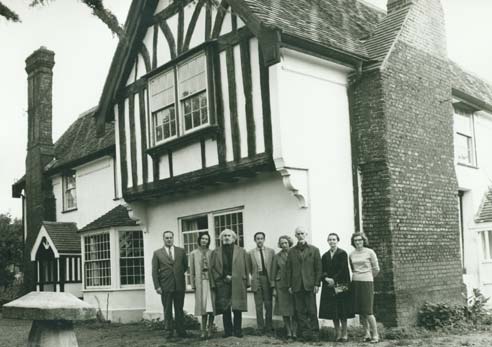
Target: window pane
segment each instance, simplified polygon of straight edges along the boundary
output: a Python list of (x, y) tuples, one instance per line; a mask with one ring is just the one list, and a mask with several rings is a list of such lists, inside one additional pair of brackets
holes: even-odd
[(242, 212), (232, 212), (230, 213), (214, 216), (214, 225), (215, 233), (216, 247), (220, 246), (220, 241), (219, 236), (221, 232), (225, 229), (230, 229), (234, 231), (238, 236), (238, 243), (242, 248), (244, 245), (244, 236), (242, 218)]
[(176, 123), (175, 110), (174, 105), (159, 111), (154, 114), (154, 123), (156, 127), (155, 129), (156, 137), (156, 142), (161, 141), (176, 135)]
[(100, 234), (87, 236), (84, 237), (84, 252), (85, 260), (84, 264), (85, 272), (85, 287), (103, 286), (107, 286), (111, 285), (110, 256), (110, 250), (109, 233)]
[(150, 81), (149, 85), (150, 91), (150, 95), (151, 111), (155, 111), (161, 108), (163, 108), (172, 104), (175, 102), (174, 74), (174, 70), (171, 70), (157, 76)]
[(490, 230), (486, 232), (488, 235), (488, 257), (487, 259), (491, 260), (492, 258), (492, 231)]
[(120, 254), (120, 281), (121, 285), (144, 284), (144, 279), (143, 275), (144, 271), (144, 261), (143, 236), (142, 231), (136, 230), (138, 231), (128, 231), (120, 232), (119, 236)]
[(461, 163), (472, 164), (473, 162), (473, 155), (472, 138), (468, 136), (460, 134), (456, 134), (455, 149), (455, 153), (457, 161)]
[(77, 207), (76, 196), (76, 178), (75, 174), (71, 174), (73, 175), (64, 176), (63, 179), (63, 183), (64, 189), (63, 187), (64, 210), (76, 208)]
[[(182, 220), (181, 224), (182, 228), (183, 240), (183, 246), (188, 257), (191, 252), (198, 247), (197, 242), (199, 233), (208, 231), (208, 219), (207, 215)], [(186, 278), (186, 284), (191, 287), (190, 277), (187, 271)]]
[(459, 110), (455, 110), (455, 118), (454, 116), (455, 123), (455, 127), (457, 132), (471, 136), (472, 136), (472, 114)]
[(206, 89), (205, 66), (205, 56), (201, 55), (190, 60), (185, 63), (178, 68), (178, 76), (180, 83), (179, 87), (180, 91), (180, 98), (185, 98), (188, 96), (203, 90)]

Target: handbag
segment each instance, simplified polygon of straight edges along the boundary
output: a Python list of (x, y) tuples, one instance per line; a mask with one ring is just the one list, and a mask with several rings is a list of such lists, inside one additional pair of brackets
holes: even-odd
[(336, 295), (348, 292), (349, 288), (347, 284), (337, 284), (334, 286), (334, 290)]

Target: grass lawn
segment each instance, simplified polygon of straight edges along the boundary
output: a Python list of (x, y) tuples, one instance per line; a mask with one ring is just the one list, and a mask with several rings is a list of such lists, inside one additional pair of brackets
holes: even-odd
[[(166, 340), (162, 331), (156, 330), (142, 324), (109, 324), (91, 323), (89, 324), (76, 324), (75, 330), (80, 347), (119, 347), (123, 346), (138, 347), (172, 347), (176, 346), (189, 347), (200, 346), (231, 347), (282, 346), (344, 346), (348, 347), (363, 346), (372, 346), (371, 344), (360, 342), (360, 329), (354, 329), (350, 331), (351, 342), (347, 343), (335, 343), (330, 340), (332, 329), (323, 329), (323, 337), (321, 342), (313, 343), (289, 342), (270, 337), (254, 336), (251, 329), (245, 329), (245, 337), (240, 339), (233, 337), (222, 339), (219, 332), (214, 339), (202, 341), (198, 338), (198, 331), (190, 332), (191, 337), (183, 340), (175, 339)], [(377, 346), (381, 347), (398, 346), (428, 346), (437, 347), (441, 346), (452, 347), (472, 346), (483, 347), (492, 346), (492, 330), (486, 331), (471, 331), (457, 335), (445, 335), (441, 333), (432, 333), (415, 330), (410, 333), (402, 334), (395, 340), (384, 339)], [(0, 346), (11, 347), (26, 346), (31, 323), (27, 321), (3, 319), (0, 318)]]

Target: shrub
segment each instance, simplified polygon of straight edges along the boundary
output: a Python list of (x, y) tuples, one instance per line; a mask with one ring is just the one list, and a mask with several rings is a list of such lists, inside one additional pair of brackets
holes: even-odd
[(465, 316), (465, 307), (458, 305), (451, 305), (440, 303), (424, 303), (424, 304), (418, 313), (418, 318), (417, 322), (419, 326), (423, 327), (430, 330), (434, 330), (438, 328), (451, 327), (457, 325), (464, 320)]
[[(188, 330), (199, 330), (200, 328), (200, 324), (197, 318), (193, 315), (186, 312), (185, 311), (184, 321), (185, 329)], [(152, 319), (150, 320), (146, 319), (142, 319), (141, 321), (143, 325), (152, 330), (164, 330), (165, 326), (164, 321), (159, 318), (155, 318), (157, 319)]]
[(467, 301), (467, 305), (465, 313), (466, 313), (466, 318), (474, 324), (487, 323), (487, 320), (490, 321), (490, 315), (487, 311), (485, 307), (487, 302), (490, 298), (487, 298), (481, 293), (479, 289), (473, 289), (473, 294), (469, 297)]

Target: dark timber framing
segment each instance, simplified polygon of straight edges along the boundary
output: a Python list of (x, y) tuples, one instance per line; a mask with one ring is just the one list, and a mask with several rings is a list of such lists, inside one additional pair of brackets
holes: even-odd
[(203, 170), (205, 167), (206, 169), (206, 152), (205, 139), (200, 139), (201, 159), (202, 165)]
[(135, 93), (129, 97), (129, 116), (130, 138), (130, 147), (131, 163), (132, 185), (137, 187), (138, 183), (137, 158), (136, 132), (135, 121)]
[(120, 149), (120, 158), (121, 176), (122, 192), (126, 190), (128, 186), (128, 179), (127, 175), (128, 173), (127, 169), (126, 146), (125, 122), (125, 112), (124, 101), (120, 101), (118, 104), (118, 126)]
[(231, 46), (226, 49), (226, 64), (228, 84), (229, 98), (230, 119), (231, 125), (231, 133), (233, 149), (233, 156), (235, 161), (238, 161), (241, 157), (241, 144), (238, 117), (236, 88), (235, 71), (234, 58), (234, 54), (233, 47)]
[(273, 153), (272, 133), (271, 114), (270, 95), (269, 84), (269, 72), (268, 68), (265, 64), (261, 47), (259, 47), (259, 53), (260, 75), (260, 83), (262, 104), (263, 118), (264, 135), (265, 153)]
[(205, 0), (199, 0), (198, 4), (196, 6), (192, 16), (190, 20), (186, 34), (183, 45), (183, 49), (182, 50), (183, 52), (188, 50), (189, 48), (190, 42), (194, 32), (197, 21), (201, 13), (202, 8), (204, 4)]
[(142, 42), (140, 52), (143, 58), (144, 63), (146, 71), (146, 73), (150, 72), (152, 70), (150, 56), (147, 48), (145, 44), (143, 43)]
[(220, 131), (217, 137), (218, 159), (220, 165), (225, 164), (226, 160), (225, 136), (224, 129), (224, 107), (221, 78), (220, 61), (220, 55), (216, 53), (213, 57), (214, 62), (213, 66), (214, 70), (214, 75), (213, 73), (215, 88), (215, 104), (217, 124), (220, 130)]
[(170, 178), (174, 177), (173, 170), (173, 163), (172, 152), (170, 152), (172, 151), (168, 152), (168, 160), (169, 170), (169, 174)]
[(212, 18), (211, 5), (208, 1), (205, 6), (206, 7), (205, 26), (205, 40), (207, 41), (211, 38), (212, 24)]
[(178, 31), (177, 35), (178, 47), (178, 54), (180, 54), (183, 52), (184, 34), (184, 9), (182, 8), (181, 7), (178, 13)]
[(240, 44), (241, 62), (242, 76), (244, 93), (247, 130), (248, 156), (251, 157), (256, 154), (256, 133), (254, 115), (253, 103), (252, 90), (252, 86), (251, 65), (249, 40), (243, 40)]
[(147, 130), (146, 121), (147, 117), (145, 109), (145, 91), (140, 91), (138, 95), (139, 99), (140, 120), (141, 140), (142, 165), (143, 184), (146, 184), (148, 180), (148, 164), (146, 151), (147, 147), (147, 133), (146, 128)]
[(159, 28), (158, 24), (154, 24), (153, 27), (153, 43), (152, 62), (152, 70), (156, 68), (157, 66), (157, 57), (158, 37), (158, 32)]
[(222, 0), (222, 1), (219, 7), (218, 7), (212, 32), (212, 39), (217, 38), (220, 34), (225, 15), (227, 14), (227, 11), (229, 7), (227, 0)]
[(175, 59), (177, 56), (177, 52), (176, 43), (171, 30), (170, 29), (166, 21), (167, 20), (164, 20), (158, 23), (168, 43), (170, 51), (171, 59)]

